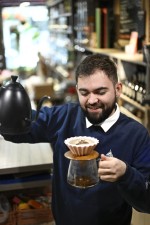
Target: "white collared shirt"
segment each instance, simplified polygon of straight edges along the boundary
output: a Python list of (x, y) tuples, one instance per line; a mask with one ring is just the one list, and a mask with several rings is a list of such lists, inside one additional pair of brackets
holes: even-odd
[[(103, 122), (98, 125), (95, 126), (101, 126), (102, 129), (106, 132), (113, 126), (118, 119), (120, 115), (120, 110), (118, 104), (116, 104), (117, 107), (115, 112)], [(93, 123), (92, 125), (86, 117), (86, 127), (88, 128), (93, 125)]]

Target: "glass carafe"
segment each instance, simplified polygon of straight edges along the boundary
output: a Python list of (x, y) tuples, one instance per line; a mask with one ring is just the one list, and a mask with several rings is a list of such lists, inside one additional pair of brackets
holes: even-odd
[(66, 153), (65, 152), (65, 157), (69, 158), (70, 160), (67, 177), (67, 180), (70, 185), (81, 188), (86, 188), (91, 187), (95, 185), (99, 182), (98, 172), (97, 163), (97, 159), (99, 155), (98, 152), (94, 151), (89, 155), (83, 156), (73, 156), (73, 155), (70, 151)]

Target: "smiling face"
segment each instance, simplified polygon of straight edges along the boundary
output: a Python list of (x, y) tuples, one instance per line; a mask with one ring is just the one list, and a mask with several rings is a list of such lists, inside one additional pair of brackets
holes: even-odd
[(122, 87), (121, 83), (118, 83), (114, 84), (102, 70), (94, 70), (96, 71), (92, 74), (88, 76), (82, 76), (82, 75), (78, 77), (77, 86), (77, 91), (79, 100), (81, 107), (85, 114), (85, 115), (92, 124), (98, 124), (102, 122), (110, 116), (115, 112), (115, 107), (117, 99), (120, 96)]

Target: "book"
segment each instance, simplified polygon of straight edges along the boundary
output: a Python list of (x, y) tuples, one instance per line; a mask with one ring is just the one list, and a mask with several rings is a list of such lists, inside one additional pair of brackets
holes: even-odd
[(102, 36), (101, 29), (101, 8), (96, 8), (95, 11), (95, 27), (96, 35), (96, 39), (97, 45), (96, 43), (97, 48), (101, 48), (102, 47), (101, 44), (101, 34)]
[(107, 16), (108, 11), (107, 8), (101, 8), (101, 30), (102, 28), (101, 37), (101, 44), (102, 48), (108, 48), (108, 26), (109, 26), (108, 21), (108, 14)]
[(112, 48), (114, 44), (115, 34), (114, 23), (115, 23), (114, 19), (113, 8), (109, 7), (110, 8), (103, 7), (101, 8), (96, 8), (95, 23), (95, 27), (97, 43), (97, 48)]

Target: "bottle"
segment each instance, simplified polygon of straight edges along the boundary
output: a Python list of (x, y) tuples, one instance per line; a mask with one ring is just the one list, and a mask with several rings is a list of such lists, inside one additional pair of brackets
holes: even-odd
[(145, 86), (145, 73), (142, 69), (142, 67), (138, 74), (139, 90), (138, 88), (137, 99), (138, 103), (143, 104), (143, 100), (146, 93)]
[(135, 102), (136, 100), (136, 87), (137, 81), (137, 77), (136, 73), (133, 74), (132, 83), (132, 98)]

